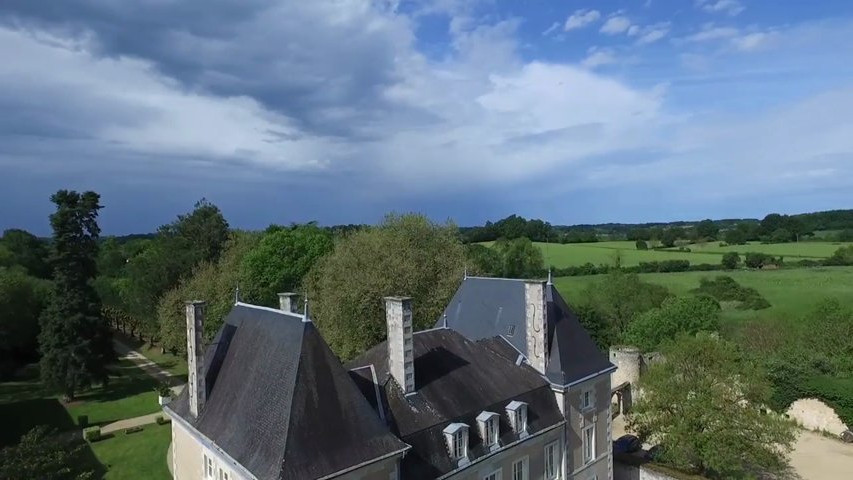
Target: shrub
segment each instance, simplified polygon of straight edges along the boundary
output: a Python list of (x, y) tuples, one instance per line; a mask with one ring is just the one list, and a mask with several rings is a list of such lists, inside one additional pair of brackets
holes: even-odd
[(155, 419), (157, 424), (159, 425), (163, 425), (169, 423), (169, 420), (167, 419), (162, 415), (158, 415)]
[(722, 266), (727, 269), (731, 270), (736, 268), (740, 262), (740, 257), (737, 252), (728, 252), (723, 255), (721, 262)]
[(635, 244), (637, 250), (648, 250), (648, 246), (646, 242), (643, 240), (637, 240)]
[(94, 427), (83, 428), (83, 436), (84, 440), (91, 442), (95, 442), (101, 439), (101, 429), (97, 426), (92, 426)]
[(84, 429), (88, 427), (89, 425), (89, 420), (87, 415), (79, 415), (77, 418), (77, 422), (80, 427)]
[(171, 387), (168, 383), (162, 382), (153, 388), (158, 394), (158, 395), (162, 397), (172, 397), (172, 392)]
[(748, 268), (761, 268), (768, 265), (773, 265), (779, 263), (773, 256), (764, 253), (756, 252), (749, 252), (745, 254), (745, 258), (744, 262)]
[(853, 265), (853, 245), (848, 245), (850, 246), (841, 247), (836, 250), (831, 257), (825, 260), (824, 264), (831, 266), (836, 266)]
[(732, 278), (728, 276), (718, 276), (714, 279), (704, 278), (700, 280), (700, 286), (692, 291), (695, 293), (708, 295), (720, 301), (734, 301), (739, 302), (738, 309), (747, 309), (758, 310), (770, 307), (769, 302), (755, 289), (748, 287), (744, 287), (739, 284)]
[(124, 430), (125, 435), (126, 434), (130, 434), (140, 432), (143, 430), (143, 426), (138, 426), (134, 427), (130, 427)]

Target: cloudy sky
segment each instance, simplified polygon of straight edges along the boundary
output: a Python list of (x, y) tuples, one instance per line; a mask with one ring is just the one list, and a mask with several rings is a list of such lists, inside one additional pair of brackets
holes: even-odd
[(106, 0), (2, 0), (0, 10), (0, 228), (21, 227), (48, 234), (49, 195), (58, 188), (93, 189), (102, 194), (104, 233), (149, 232), (204, 197), (221, 206), (233, 227), (260, 228), (272, 223), (317, 220), (324, 224), (374, 222), (386, 211), (418, 211), (465, 225), (516, 213), (562, 224), (752, 216), (853, 206), (853, 1), (648, 0), (619, 1), (471, 0), (146, 0), (122, 2)]

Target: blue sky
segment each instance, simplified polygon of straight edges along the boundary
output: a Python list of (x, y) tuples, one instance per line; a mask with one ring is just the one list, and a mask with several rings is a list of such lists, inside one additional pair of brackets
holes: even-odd
[(235, 228), (261, 228), (271, 223), (317, 220), (324, 224), (374, 222), (388, 211), (416, 211), (469, 226), (515, 213), (563, 224), (759, 216), (772, 211), (792, 213), (853, 206), (853, 2), (713, 0), (561, 1), (531, 0), (336, 0), (310, 2), (271, 0), (30, 1), (8, 0), (0, 3), (0, 172), (0, 228), (19, 227), (48, 234), (49, 195), (58, 188), (93, 189), (102, 194), (104, 233), (150, 232), (205, 197), (219, 205)]

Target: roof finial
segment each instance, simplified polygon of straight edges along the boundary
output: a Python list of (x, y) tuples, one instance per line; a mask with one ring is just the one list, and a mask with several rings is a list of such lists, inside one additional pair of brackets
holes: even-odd
[(303, 322), (311, 322), (311, 320), (309, 316), (309, 305), (307, 293), (304, 297), (304, 301)]
[(463, 279), (467, 279), (468, 277), (467, 263), (464, 268)]
[(236, 283), (235, 294), (235, 304), (238, 303), (240, 303), (240, 291), (239, 282)]
[(548, 285), (552, 285), (552, 272), (551, 267), (549, 267), (548, 272), (547, 286)]
[(443, 328), (447, 329), (448, 327), (448, 317), (446, 311), (443, 315)]

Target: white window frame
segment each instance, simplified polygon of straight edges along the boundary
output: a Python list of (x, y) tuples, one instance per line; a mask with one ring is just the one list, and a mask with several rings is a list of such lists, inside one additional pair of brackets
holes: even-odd
[[(512, 463), (511, 476), (512, 474), (512, 480), (529, 480), (529, 458), (530, 457), (526, 456)], [(516, 466), (521, 466), (521, 474), (520, 478), (516, 475), (517, 473)]]
[(516, 417), (515, 420), (517, 434), (526, 431), (527, 427), (527, 409), (526, 405), (516, 410), (515, 415)]
[(451, 455), (455, 458), (463, 458), (467, 456), (467, 446), (465, 441), (464, 443), (463, 432), (459, 431), (454, 433), (452, 437), (452, 443), (453, 443)]
[(587, 389), (582, 391), (581, 396), (581, 410), (584, 411), (591, 409), (594, 406), (593, 393), (592, 389)]
[[(561, 464), (559, 439), (558, 440), (545, 445), (544, 452), (544, 464), (543, 471), (545, 480), (554, 480), (560, 478)], [(549, 472), (549, 463), (552, 471)]]
[(594, 461), (596, 456), (595, 439), (595, 423), (582, 429), (582, 447), (583, 463), (586, 464)]
[(499, 436), (498, 427), (498, 416), (494, 416), (485, 422), (485, 442), (487, 446), (491, 446), (497, 444)]
[(503, 469), (499, 468), (498, 469), (491, 472), (483, 476), (483, 480), (502, 480), (502, 470)]
[(203, 455), (203, 478), (206, 480), (216, 480), (216, 476), (217, 466), (212, 457), (205, 452)]

